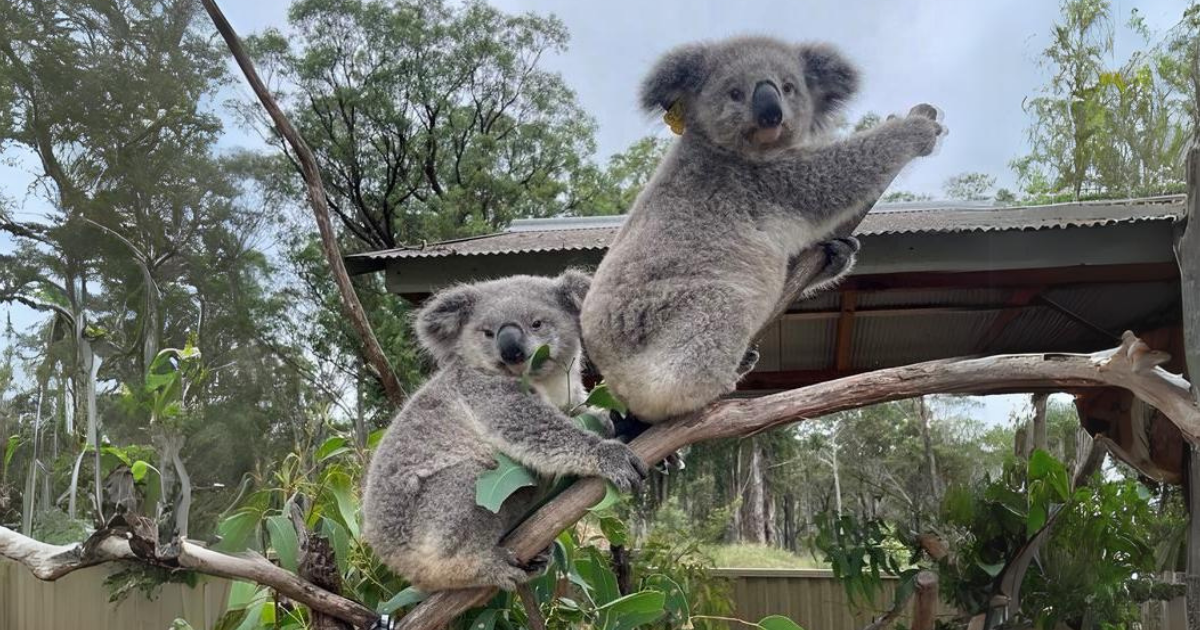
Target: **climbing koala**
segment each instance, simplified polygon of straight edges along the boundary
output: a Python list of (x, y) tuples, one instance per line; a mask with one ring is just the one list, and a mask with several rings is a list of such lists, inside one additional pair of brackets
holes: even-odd
[[(589, 284), (589, 276), (570, 270), (557, 278), (518, 276), (456, 287), (439, 292), (419, 312), (415, 321), (419, 341), (436, 361), (439, 370), (413, 395), (388, 428), (370, 462), (363, 503), (364, 535), (383, 562), (425, 592), (488, 585), (510, 590), (540, 573), (549, 557), (545, 554), (524, 565), (498, 543), (536, 501), (538, 489), (525, 487), (508, 497), (497, 515), (476, 504), (476, 481), (480, 474), (496, 466), (495, 453), (503, 453), (545, 476), (601, 476), (626, 491), (639, 485), (647, 472), (644, 463), (624, 444), (585, 430), (563, 412), (585, 401), (580, 376), (581, 354), (578, 313)], [(527, 359), (542, 345), (550, 347), (549, 359), (532, 372)]]
[(635, 202), (626, 221), (597, 270), (581, 316), (585, 350), (612, 390), (638, 419), (651, 423), (697, 410), (734, 389), (741, 376), (752, 367), (755, 353), (746, 350), (782, 299), (794, 256), (822, 244), (827, 254), (827, 266), (808, 287), (829, 286), (850, 269), (859, 245), (853, 238), (835, 238), (861, 218), (904, 166), (917, 157), (931, 154), (943, 132), (936, 108), (917, 105), (906, 117), (890, 119), (873, 128), (836, 141), (822, 133), (834, 122), (838, 109), (858, 88), (858, 72), (837, 50), (824, 44), (793, 44), (767, 38), (749, 37), (682, 46), (665, 54), (643, 82), (640, 101), (647, 111), (669, 110), (668, 121), (682, 122), (682, 133)]

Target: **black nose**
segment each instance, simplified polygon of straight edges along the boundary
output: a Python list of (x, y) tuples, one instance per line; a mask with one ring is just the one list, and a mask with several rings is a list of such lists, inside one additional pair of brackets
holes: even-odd
[(525, 335), (520, 327), (514, 324), (506, 324), (497, 331), (496, 341), (501, 358), (505, 363), (510, 365), (522, 363), (526, 360), (525, 345)]
[(781, 124), (783, 115), (782, 110), (780, 93), (773, 83), (769, 81), (763, 81), (758, 83), (753, 93), (751, 103), (753, 114), (758, 125), (763, 128), (774, 128)]

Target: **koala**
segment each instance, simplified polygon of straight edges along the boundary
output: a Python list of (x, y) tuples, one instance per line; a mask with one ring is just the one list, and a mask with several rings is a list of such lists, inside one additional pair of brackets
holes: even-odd
[(871, 129), (836, 141), (827, 133), (843, 104), (857, 91), (859, 71), (834, 48), (825, 44), (794, 44), (763, 37), (741, 37), (718, 42), (683, 45), (660, 59), (642, 84), (640, 100), (643, 108), (682, 117), (683, 131), (635, 201), (627, 219), (598, 268), (581, 311), (584, 348), (608, 385), (638, 419), (650, 424), (697, 410), (731, 391), (756, 358), (749, 345), (783, 301), (795, 297), (787, 288), (795, 257), (808, 248), (823, 246), (828, 259), (824, 270), (808, 285), (808, 293), (834, 283), (852, 267), (859, 243), (852, 238), (836, 238), (864, 215), (904, 166), (917, 157), (931, 154), (944, 131), (933, 106), (919, 105), (902, 118), (892, 118)]
[[(455, 287), (436, 294), (416, 315), (416, 328), (420, 344), (435, 360), (439, 369), (409, 400), (388, 428), (370, 462), (363, 503), (364, 536), (384, 563), (425, 592), (490, 585), (511, 591), (545, 569), (547, 553), (525, 564), (500, 545), (501, 538), (523, 517), (537, 499), (538, 489), (525, 487), (508, 498), (497, 515), (475, 503), (478, 475), (496, 466), (495, 454), (503, 453), (544, 476), (601, 476), (625, 492), (640, 485), (646, 474), (645, 464), (626, 445), (585, 430), (563, 412), (584, 402), (578, 315), (590, 278), (581, 272), (569, 271), (557, 278), (518, 276)], [(527, 359), (542, 345), (550, 347), (549, 359), (532, 372)]]

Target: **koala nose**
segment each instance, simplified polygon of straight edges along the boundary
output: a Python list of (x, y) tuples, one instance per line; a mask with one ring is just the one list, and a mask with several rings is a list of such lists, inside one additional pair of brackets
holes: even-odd
[(506, 324), (499, 329), (496, 336), (496, 342), (503, 362), (510, 365), (520, 364), (526, 360), (525, 343), (525, 335), (521, 328), (514, 324)]
[(764, 128), (773, 128), (780, 125), (783, 117), (780, 93), (772, 81), (761, 81), (756, 86), (751, 99), (752, 112), (759, 127)]

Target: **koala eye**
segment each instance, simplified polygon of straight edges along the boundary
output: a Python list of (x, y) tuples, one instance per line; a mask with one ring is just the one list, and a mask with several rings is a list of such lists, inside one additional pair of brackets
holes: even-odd
[(489, 339), (494, 338), (495, 334), (493, 330), (487, 329), (483, 329), (482, 331), (485, 337)]
[(531, 323), (531, 328), (534, 330), (538, 330), (542, 328), (543, 322), (540, 320), (536, 320)]
[(783, 93), (788, 95), (792, 94), (795, 90), (795, 85), (789, 82), (784, 84), (783, 89)]
[(738, 102), (742, 101), (744, 97), (744, 93), (739, 88), (735, 88), (729, 91), (729, 95), (732, 100)]

